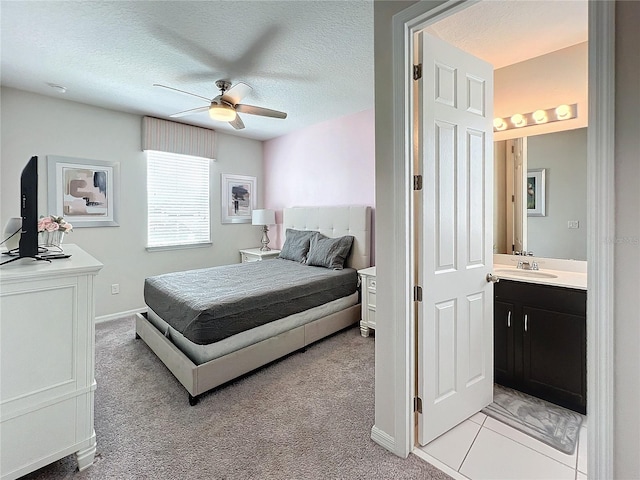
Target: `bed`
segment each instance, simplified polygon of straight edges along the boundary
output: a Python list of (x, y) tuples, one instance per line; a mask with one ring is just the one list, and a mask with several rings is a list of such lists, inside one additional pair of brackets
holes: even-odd
[[(308, 233), (317, 242), (337, 243), (337, 239), (353, 236), (343, 270), (301, 264), (294, 260), (279, 259), (237, 264), (152, 277), (145, 282), (145, 300), (148, 306), (146, 314), (136, 314), (136, 337), (142, 339), (187, 390), (190, 405), (195, 405), (203, 393), (293, 352), (360, 321), (360, 306), (357, 288), (357, 270), (370, 266), (371, 209), (365, 206), (344, 206), (340, 207), (298, 207), (284, 209), (282, 232), (291, 232), (287, 247), (292, 247), (295, 236), (305, 237), (302, 232), (320, 232), (318, 236)], [(282, 278), (276, 287), (269, 279)], [(320, 243), (316, 243), (312, 252), (318, 252)], [(164, 293), (174, 295), (168, 300), (163, 297)], [(266, 300), (270, 294), (275, 300)]]

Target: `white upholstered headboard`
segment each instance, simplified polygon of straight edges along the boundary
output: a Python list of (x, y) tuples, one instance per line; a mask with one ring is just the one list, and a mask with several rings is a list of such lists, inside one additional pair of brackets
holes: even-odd
[(311, 230), (318, 231), (328, 237), (334, 238), (346, 235), (354, 235), (354, 241), (352, 249), (346, 263), (351, 268), (360, 269), (369, 267), (371, 254), (371, 208), (367, 206), (328, 206), (326, 207), (300, 207), (284, 208), (283, 213), (283, 234), (286, 235), (286, 228), (301, 230)]

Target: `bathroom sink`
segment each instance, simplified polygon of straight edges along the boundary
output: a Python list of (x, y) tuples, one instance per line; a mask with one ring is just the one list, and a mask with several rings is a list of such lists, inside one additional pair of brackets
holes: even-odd
[(497, 269), (494, 273), (498, 275), (502, 274), (507, 275), (524, 277), (535, 278), (557, 278), (557, 275), (554, 274), (536, 270), (510, 269)]

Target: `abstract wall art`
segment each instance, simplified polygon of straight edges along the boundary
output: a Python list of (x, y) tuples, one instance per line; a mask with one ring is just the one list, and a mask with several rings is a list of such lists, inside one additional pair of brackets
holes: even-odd
[(118, 226), (119, 174), (119, 163), (66, 157), (53, 156), (49, 155), (47, 159), (48, 165), (48, 191), (49, 213), (64, 217), (76, 227), (87, 227)]

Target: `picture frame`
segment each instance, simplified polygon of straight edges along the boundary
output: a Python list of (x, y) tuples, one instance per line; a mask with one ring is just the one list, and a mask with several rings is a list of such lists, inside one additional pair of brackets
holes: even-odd
[(527, 216), (536, 217), (546, 216), (546, 171), (545, 167), (540, 169), (529, 169), (527, 173), (526, 195), (527, 201)]
[(251, 223), (252, 211), (256, 208), (257, 202), (257, 184), (256, 177), (223, 173), (221, 176), (221, 223), (226, 224), (230, 224)]
[(119, 202), (119, 163), (106, 161), (67, 157), (48, 155), (47, 159), (48, 173), (48, 202), (49, 214), (63, 217), (76, 228), (93, 227), (106, 227), (119, 226), (118, 220)]

